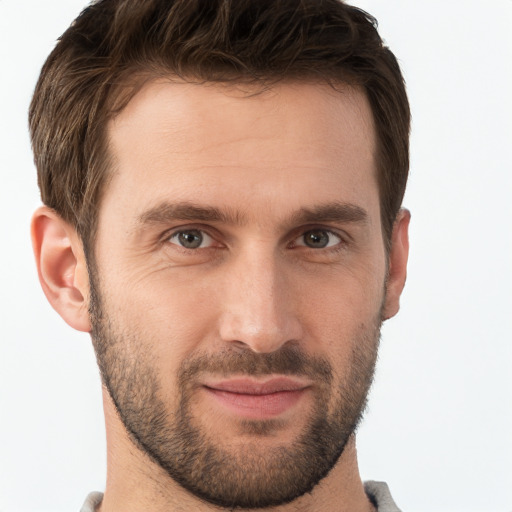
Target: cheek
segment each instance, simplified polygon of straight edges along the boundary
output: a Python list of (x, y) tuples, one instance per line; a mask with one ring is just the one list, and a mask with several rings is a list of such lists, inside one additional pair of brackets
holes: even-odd
[(371, 360), (378, 344), (378, 332), (381, 321), (381, 310), (384, 297), (384, 269), (378, 277), (370, 271), (366, 273), (352, 273), (335, 276), (325, 280), (321, 286), (310, 287), (309, 292), (303, 295), (300, 313), (309, 343), (309, 349), (321, 354), (329, 360), (339, 382), (344, 382), (350, 378), (350, 369), (354, 363), (358, 348), (363, 350), (358, 358), (369, 356)]
[(198, 345), (211, 337), (216, 313), (214, 309), (215, 302), (209, 299), (208, 287), (203, 283), (191, 281), (186, 283), (170, 276), (155, 273), (138, 280), (123, 280), (128, 284), (116, 288), (114, 283), (105, 283), (106, 289), (111, 290), (108, 294), (109, 315), (123, 331), (131, 333), (133, 337), (157, 358), (164, 374), (174, 374), (181, 361), (197, 350)]
[(364, 330), (369, 322), (373, 324), (381, 309), (384, 297), (385, 270), (384, 265), (370, 264), (366, 263), (349, 269), (335, 270), (312, 279), (302, 277), (302, 283), (299, 296), (304, 315), (309, 317), (324, 329), (330, 331), (331, 337), (349, 330), (355, 334), (358, 330)]

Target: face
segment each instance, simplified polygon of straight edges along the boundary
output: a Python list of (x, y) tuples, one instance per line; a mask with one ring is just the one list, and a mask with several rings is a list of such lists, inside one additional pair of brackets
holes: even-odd
[(104, 381), (132, 441), (184, 488), (205, 500), (222, 506), (259, 507), (283, 504), (311, 490), (336, 463), (363, 410), (374, 367), (385, 295), (386, 266), (374, 156), (375, 140), (370, 108), (363, 94), (349, 88), (341, 92), (316, 84), (281, 84), (259, 94), (233, 87), (180, 84), (161, 81), (148, 84), (108, 126), (113, 161), (113, 174), (102, 201), (91, 282), (92, 335)]

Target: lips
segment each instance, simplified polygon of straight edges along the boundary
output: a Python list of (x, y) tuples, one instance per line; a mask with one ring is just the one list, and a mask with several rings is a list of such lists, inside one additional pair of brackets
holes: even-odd
[(264, 381), (246, 378), (237, 378), (214, 382), (208, 382), (203, 388), (216, 403), (230, 412), (249, 419), (267, 419), (281, 415), (298, 403), (310, 387), (309, 383), (293, 378), (281, 376), (268, 379)]

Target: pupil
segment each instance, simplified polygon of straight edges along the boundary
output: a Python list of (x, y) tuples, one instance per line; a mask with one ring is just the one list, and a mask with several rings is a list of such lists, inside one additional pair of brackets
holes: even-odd
[(310, 247), (315, 248), (323, 248), (327, 246), (329, 242), (329, 238), (328, 234), (324, 231), (318, 230), (314, 230), (307, 232), (304, 236), (305, 244)]
[(180, 243), (183, 247), (192, 249), (200, 247), (203, 240), (202, 234), (198, 231), (190, 231), (188, 232), (183, 232), (179, 234), (179, 239)]

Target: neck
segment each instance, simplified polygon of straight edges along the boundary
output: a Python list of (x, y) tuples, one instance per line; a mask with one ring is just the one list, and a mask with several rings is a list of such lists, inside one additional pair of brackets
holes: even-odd
[[(153, 512), (181, 512), (193, 510), (197, 512), (207, 512), (228, 510), (205, 502), (194, 496), (169, 477), (165, 471), (134, 444), (119, 418), (108, 392), (104, 388), (103, 392), (107, 439), (107, 483), (103, 500), (96, 512), (141, 512), (149, 509)], [(352, 436), (335, 466), (330, 472), (312, 491), (288, 504), (258, 511), (287, 512), (369, 512), (375, 510), (366, 496), (358, 470), (355, 437)]]

